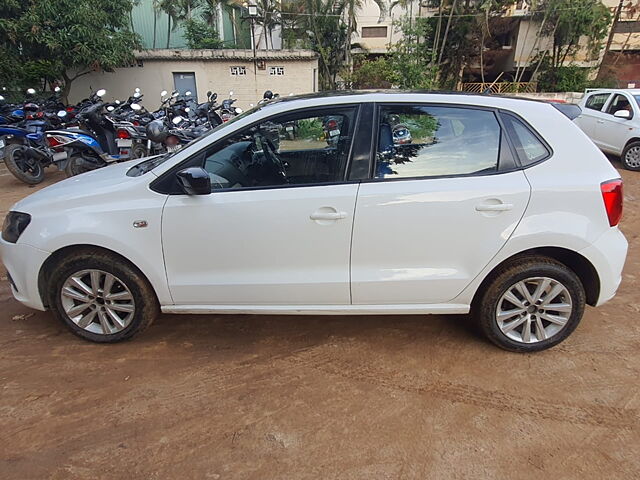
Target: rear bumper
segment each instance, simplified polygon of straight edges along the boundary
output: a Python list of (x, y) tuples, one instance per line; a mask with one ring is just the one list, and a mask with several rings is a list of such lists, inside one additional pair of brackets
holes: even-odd
[(40, 270), (45, 260), (49, 257), (49, 253), (28, 245), (22, 244), (13, 244), (0, 239), (0, 257), (7, 270), (10, 279), (12, 294), (19, 301), (28, 307), (40, 310), (45, 310), (39, 293), (38, 284), (38, 278)]
[(600, 281), (600, 293), (597, 301), (596, 306), (600, 306), (612, 298), (615, 294), (621, 282), (622, 276), (622, 272), (626, 258), (628, 246), (628, 242), (620, 230), (616, 227), (610, 229), (605, 233), (593, 244), (579, 252), (590, 261), (597, 271)]

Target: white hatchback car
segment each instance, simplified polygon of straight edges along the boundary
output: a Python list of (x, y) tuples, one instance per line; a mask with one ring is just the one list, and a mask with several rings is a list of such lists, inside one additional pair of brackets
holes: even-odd
[(579, 104), (582, 110), (581, 114), (575, 119), (575, 123), (585, 132), (600, 149), (609, 154), (619, 156), (624, 167), (630, 170), (640, 171), (640, 109), (639, 105), (640, 97), (640, 89), (599, 89), (585, 93)]
[[(37, 310), (51, 309), (77, 336), (102, 343), (126, 339), (148, 326), (159, 313), (386, 314), (464, 314), (473, 309), (484, 332), (498, 346), (515, 351), (538, 351), (559, 343), (577, 327), (586, 304), (597, 306), (612, 298), (620, 282), (628, 244), (617, 226), (622, 210), (622, 181), (604, 156), (569, 119), (550, 104), (520, 99), (467, 95), (371, 92), (305, 96), (274, 101), (239, 116), (173, 154), (111, 166), (68, 179), (27, 197), (12, 208), (3, 227), (1, 251), (16, 299)], [(393, 132), (399, 125), (410, 130), (411, 143), (394, 142)]]

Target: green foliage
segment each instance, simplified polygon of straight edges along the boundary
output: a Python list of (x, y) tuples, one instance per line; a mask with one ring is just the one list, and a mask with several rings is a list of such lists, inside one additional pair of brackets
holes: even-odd
[(359, 89), (387, 89), (399, 84), (399, 76), (390, 60), (384, 57), (379, 57), (374, 60), (366, 60), (356, 67), (352, 75), (347, 79), (352, 88)]
[(589, 69), (575, 65), (570, 65), (566, 66), (561, 66), (554, 68), (545, 68), (538, 78), (538, 86), (540, 91), (549, 92), (579, 92), (584, 90), (588, 85), (588, 78)]
[(17, 2), (13, 0), (2, 4), (0, 8), (0, 53), (3, 58), (0, 64), (0, 83), (13, 83), (25, 88), (36, 79), (42, 81), (64, 80), (63, 96), (67, 97), (72, 81), (79, 76), (94, 71), (110, 71), (133, 61), (133, 48), (138, 47), (138, 37), (129, 30), (129, 13), (132, 7), (131, 0), (44, 0)]
[(404, 89), (433, 89), (437, 87), (437, 75), (438, 69), (433, 63), (433, 29), (428, 18), (416, 18), (412, 19), (403, 19), (394, 26), (403, 33), (402, 38), (391, 48), (389, 63), (396, 75), (396, 85)]
[(194, 49), (217, 49), (223, 47), (223, 41), (220, 39), (216, 28), (209, 25), (202, 20), (194, 19), (184, 21), (184, 35), (187, 41), (189, 48)]
[(301, 139), (310, 140), (316, 140), (322, 137), (323, 133), (323, 126), (322, 122), (320, 118), (313, 118), (311, 119), (303, 119), (298, 121), (296, 131), (296, 136)]
[(399, 115), (399, 121), (407, 127), (410, 131), (415, 142), (424, 142), (435, 135), (435, 133), (438, 128), (438, 122), (435, 116), (429, 115)]

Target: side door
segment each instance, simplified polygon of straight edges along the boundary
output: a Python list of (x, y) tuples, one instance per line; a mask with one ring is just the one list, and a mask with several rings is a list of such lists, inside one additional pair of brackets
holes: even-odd
[[(605, 107), (605, 115), (599, 121), (596, 128), (596, 136), (600, 147), (610, 153), (620, 155), (630, 136), (630, 132), (634, 129), (631, 121), (638, 113), (638, 109), (637, 104), (633, 98), (621, 93), (619, 94), (614, 94)], [(614, 112), (625, 109), (630, 114), (629, 118), (619, 118), (614, 116)]]
[[(350, 303), (349, 280), (349, 258), (353, 219), (358, 183), (345, 181), (345, 173), (356, 125), (358, 106), (332, 107), (332, 113), (341, 116), (342, 127), (337, 144), (330, 146), (317, 133), (317, 125), (328, 112), (321, 110), (304, 110), (292, 115), (276, 116), (236, 132), (212, 145), (176, 169), (201, 165), (211, 177), (213, 191), (210, 195), (186, 196), (175, 183), (168, 187), (170, 193), (163, 212), (162, 235), (168, 283), (175, 305), (256, 305), (346, 305)], [(308, 122), (313, 127), (288, 138), (284, 126), (292, 120)], [(175, 176), (175, 172), (168, 172), (170, 182)]]
[(583, 106), (581, 115), (576, 118), (575, 122), (594, 142), (599, 146), (596, 136), (597, 125), (602, 121), (605, 115), (602, 111), (607, 101), (612, 94), (608, 92), (591, 92), (593, 93), (588, 93)]
[[(387, 304), (440, 304), (454, 299), (486, 265), (505, 243), (522, 217), (530, 196), (530, 187), (523, 172), (516, 168), (514, 147), (508, 139), (497, 113), (493, 110), (458, 106), (385, 104), (378, 107), (377, 148), (372, 180), (361, 183), (358, 195), (352, 245), (351, 270), (353, 303), (364, 305)], [(410, 131), (410, 139), (405, 135), (402, 145), (392, 134), (403, 127)]]

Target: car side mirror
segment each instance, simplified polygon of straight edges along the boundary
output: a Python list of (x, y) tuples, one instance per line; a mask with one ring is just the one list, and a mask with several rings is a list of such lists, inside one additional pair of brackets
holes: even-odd
[(181, 186), (187, 195), (207, 195), (211, 193), (211, 182), (210, 177), (207, 171), (200, 167), (190, 167), (178, 172), (177, 175), (178, 180)]
[(627, 110), (619, 110), (614, 113), (614, 117), (618, 118), (627, 119), (631, 118), (631, 113)]

